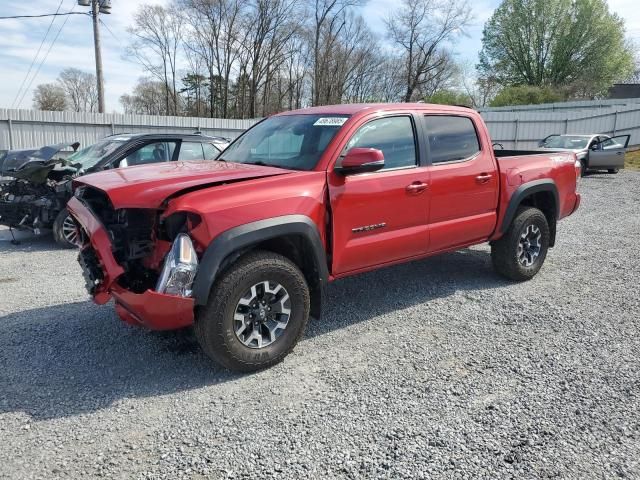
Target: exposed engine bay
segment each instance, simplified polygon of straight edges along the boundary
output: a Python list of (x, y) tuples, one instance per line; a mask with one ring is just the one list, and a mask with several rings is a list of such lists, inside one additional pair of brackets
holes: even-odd
[(0, 224), (19, 229), (28, 229), (38, 234), (41, 228), (51, 228), (58, 215), (64, 208), (71, 195), (71, 180), (79, 175), (79, 168), (66, 161), (60, 151), (68, 147), (77, 150), (79, 143), (48, 146), (38, 150), (8, 151), (0, 160), (0, 177), (11, 177), (0, 182)]
[[(158, 278), (159, 264), (170, 246), (169, 241), (160, 242), (156, 240), (168, 240), (166, 232), (165, 222), (160, 223), (160, 211), (151, 209), (138, 209), (132, 208), (115, 210), (106, 194), (99, 190), (89, 187), (80, 187), (76, 192), (76, 196), (87, 206), (108, 232), (112, 242), (112, 249), (114, 257), (118, 263), (126, 271), (119, 281), (126, 288), (136, 293), (141, 293), (154, 287)], [(92, 262), (90, 247), (81, 251), (81, 257), (87, 253), (84, 259), (89, 266)], [(163, 250), (162, 245), (167, 246)]]
[(38, 233), (40, 228), (50, 228), (60, 212), (65, 206), (70, 194), (71, 183), (69, 178), (59, 182), (48, 181), (44, 184), (34, 184), (25, 180), (14, 180), (0, 185), (0, 223), (14, 228), (26, 228)]

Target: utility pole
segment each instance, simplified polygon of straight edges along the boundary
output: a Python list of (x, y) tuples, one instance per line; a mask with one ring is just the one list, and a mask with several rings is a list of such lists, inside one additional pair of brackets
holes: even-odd
[(111, 0), (77, 0), (78, 5), (87, 7), (91, 5), (91, 13), (93, 25), (96, 71), (98, 99), (98, 109), (99, 113), (104, 113), (105, 108), (104, 97), (104, 80), (102, 64), (101, 49), (99, 26), (99, 15), (102, 13), (107, 14), (111, 14)]
[(98, 109), (99, 113), (104, 113), (105, 108), (104, 99), (104, 83), (102, 63), (100, 38), (99, 25), (99, 16), (100, 10), (99, 0), (92, 0), (92, 15), (94, 39), (95, 58), (98, 98)]

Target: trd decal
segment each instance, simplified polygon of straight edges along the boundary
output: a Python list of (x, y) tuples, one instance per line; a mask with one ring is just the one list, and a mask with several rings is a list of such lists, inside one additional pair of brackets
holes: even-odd
[(366, 232), (386, 227), (386, 223), (382, 222), (384, 223), (381, 223), (370, 225), (354, 228), (352, 230), (353, 233), (357, 233)]

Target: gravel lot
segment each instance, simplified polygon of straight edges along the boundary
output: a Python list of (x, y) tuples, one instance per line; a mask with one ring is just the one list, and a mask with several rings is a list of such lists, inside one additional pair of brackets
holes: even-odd
[(232, 375), (208, 361), (188, 334), (157, 334), (128, 327), (118, 321), (111, 305), (99, 307), (88, 302), (74, 252), (57, 249), (49, 238), (26, 238), (19, 247), (9, 244), (7, 230), (0, 231), (0, 478), (108, 477), (113, 478), (357, 478), (640, 478), (640, 262), (638, 252), (640, 225), (640, 172), (624, 171), (617, 175), (591, 175), (582, 184), (583, 204), (578, 213), (560, 224), (558, 241), (537, 278), (525, 284), (510, 284), (492, 273), (487, 247), (475, 248), (338, 282), (331, 287), (324, 320), (312, 322), (306, 337), (285, 362), (269, 370), (246, 376)]

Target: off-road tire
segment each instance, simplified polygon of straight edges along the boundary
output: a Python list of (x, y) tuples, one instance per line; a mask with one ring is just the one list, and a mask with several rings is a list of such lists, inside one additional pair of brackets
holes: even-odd
[[(309, 289), (304, 276), (298, 267), (284, 256), (266, 251), (253, 251), (240, 258), (226, 270), (214, 284), (207, 305), (197, 311), (194, 329), (198, 341), (205, 353), (211, 358), (229, 370), (240, 372), (250, 372), (269, 367), (279, 362), (291, 352), (303, 334), (309, 319), (310, 305)], [(291, 304), (291, 313), (287, 326), (273, 343), (261, 348), (251, 348), (242, 343), (234, 331), (234, 314), (240, 299), (245, 291), (257, 283), (265, 280), (278, 281), (288, 292)]]
[(608, 169), (608, 173), (611, 174), (617, 174), (619, 170), (618, 168), (613, 168), (615, 169)]
[[(541, 268), (548, 252), (550, 237), (549, 225), (545, 216), (539, 209), (532, 207), (521, 207), (517, 212), (509, 228), (502, 237), (491, 244), (491, 256), (493, 265), (496, 272), (509, 279), (517, 281), (524, 281), (533, 278)], [(531, 266), (523, 266), (518, 259), (518, 247), (521, 236), (531, 224), (539, 229), (541, 234), (541, 241), (540, 252)]]
[(70, 242), (65, 237), (63, 230), (64, 223), (66, 219), (70, 217), (70, 215), (66, 207), (59, 212), (54, 221), (52, 228), (53, 236), (56, 243), (61, 247), (70, 249), (79, 247), (75, 244)]

